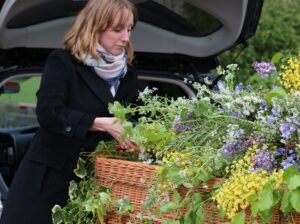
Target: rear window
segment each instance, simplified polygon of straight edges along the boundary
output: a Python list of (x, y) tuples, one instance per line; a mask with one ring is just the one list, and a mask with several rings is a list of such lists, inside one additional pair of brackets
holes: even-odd
[[(205, 36), (221, 28), (222, 24), (213, 16), (207, 13), (188, 1), (189, 0), (156, 0), (152, 1), (142, 1), (136, 5), (138, 10), (139, 20), (178, 34), (190, 36)], [(7, 28), (19, 28), (65, 17), (72, 17), (76, 15), (86, 3), (86, 0), (60, 1), (62, 0), (53, 0), (49, 1), (41, 2), (31, 7), (19, 11), (7, 22)], [(5, 1), (1, 0), (0, 6)]]
[(138, 4), (139, 16), (140, 20), (154, 25), (162, 28), (179, 34), (191, 36), (205, 36), (210, 34), (222, 27), (222, 23), (218, 19), (197, 7), (193, 4), (189, 3), (191, 1), (179, 0), (155, 0), (153, 1), (148, 1)]

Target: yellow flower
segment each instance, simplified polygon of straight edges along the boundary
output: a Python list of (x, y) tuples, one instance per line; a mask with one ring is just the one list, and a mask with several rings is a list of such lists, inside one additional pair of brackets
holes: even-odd
[(229, 219), (233, 218), (237, 212), (241, 209), (245, 209), (249, 206), (248, 197), (260, 191), (265, 184), (269, 181), (275, 181), (275, 187), (279, 187), (282, 181), (283, 170), (274, 171), (270, 173), (265, 170), (261, 170), (257, 172), (251, 172), (250, 168), (252, 165), (252, 160), (258, 147), (255, 144), (253, 147), (249, 148), (245, 156), (240, 160), (230, 166), (231, 175), (216, 192), (216, 195), (214, 195), (213, 200), (217, 202), (217, 206), (223, 209)]
[(290, 57), (287, 61), (287, 65), (285, 65), (281, 66), (282, 71), (280, 77), (280, 82), (284, 88), (286, 88), (289, 92), (293, 93), (300, 90), (300, 51), (299, 54), (296, 56)]

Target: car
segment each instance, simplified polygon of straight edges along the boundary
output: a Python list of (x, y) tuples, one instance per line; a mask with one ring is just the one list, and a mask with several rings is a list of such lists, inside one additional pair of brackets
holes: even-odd
[[(212, 79), (213, 86), (218, 83), (219, 77), (214, 77), (210, 72), (218, 66), (218, 55), (238, 44), (243, 44), (254, 35), (257, 28), (263, 4), (263, 0), (147, 0), (133, 0), (138, 9), (139, 19), (132, 34), (132, 40), (135, 51), (134, 65), (137, 71), (139, 81), (147, 86), (159, 88), (157, 94), (175, 98), (180, 96), (193, 97), (196, 93), (192, 86), (183, 80), (187, 79), (193, 82), (203, 82), (204, 78)], [(72, 23), (79, 10), (86, 4), (86, 0), (6, 0), (0, 2), (0, 142), (0, 187), (1, 199), (4, 204), (10, 184), (16, 170), (29, 145), (32, 138), (39, 127), (35, 113), (36, 98), (35, 94), (39, 86), (44, 64), (49, 52), (55, 48), (61, 48), (64, 35)]]

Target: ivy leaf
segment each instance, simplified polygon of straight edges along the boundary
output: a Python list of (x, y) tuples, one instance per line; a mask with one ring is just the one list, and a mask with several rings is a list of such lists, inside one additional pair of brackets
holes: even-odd
[(296, 188), (298, 189), (291, 191), (291, 195), (290, 200), (293, 207), (297, 212), (300, 212), (300, 188)]
[(291, 177), (289, 181), (288, 188), (291, 192), (293, 190), (300, 186), (300, 175), (295, 175)]
[(280, 210), (286, 214), (290, 212), (292, 209), (290, 202), (290, 193), (289, 191), (285, 191), (282, 197)]
[(259, 211), (260, 218), (261, 217), (263, 219), (263, 223), (269, 223), (269, 222), (273, 216), (273, 207), (267, 210), (261, 211)]
[(173, 202), (169, 202), (165, 204), (160, 207), (160, 211), (164, 213), (167, 213), (177, 208), (178, 206)]
[(85, 161), (81, 158), (78, 159), (78, 160), (76, 169), (74, 171), (77, 176), (82, 179), (83, 178), (87, 175), (87, 172), (85, 166)]
[(271, 90), (267, 93), (265, 94), (265, 98), (268, 103), (270, 104), (272, 103), (272, 99), (275, 97), (279, 98), (283, 98), (287, 95), (286, 91), (282, 88), (281, 87), (277, 87)]
[(185, 223), (196, 223), (197, 217), (196, 213), (194, 212), (196, 211), (190, 211), (190, 212), (186, 214), (185, 219), (184, 218)]
[(258, 195), (255, 193), (253, 194), (251, 194), (251, 195), (247, 197), (247, 199), (249, 202), (253, 202), (257, 200), (258, 199)]
[(276, 82), (277, 81), (279, 76), (280, 76), (280, 73), (278, 72), (272, 72), (270, 75), (269, 79), (270, 79), (272, 83)]
[(132, 204), (131, 203), (129, 198), (127, 197), (124, 198), (119, 200), (118, 201), (119, 211), (122, 215), (122, 213), (133, 212), (134, 210), (134, 205)]
[(286, 169), (285, 170), (283, 174), (283, 182), (287, 184), (289, 184), (290, 179), (295, 175), (299, 174), (299, 172), (297, 168), (293, 165), (291, 166), (290, 166)]
[(251, 204), (251, 212), (252, 216), (257, 216), (258, 211), (258, 207), (259, 203), (258, 202), (254, 202), (256, 203)]
[(193, 184), (191, 183), (185, 182), (183, 183), (184, 187), (185, 187), (189, 189), (193, 188)]
[(100, 200), (101, 204), (108, 205), (111, 201), (110, 194), (109, 194), (105, 192), (100, 192), (99, 195)]
[(273, 191), (273, 203), (274, 205), (278, 203), (279, 203), (282, 198), (283, 194), (283, 190), (279, 189), (281, 190), (277, 190)]
[(279, 52), (274, 55), (273, 56), (271, 60), (273, 63), (280, 63), (280, 61), (283, 56), (283, 54)]
[(94, 215), (97, 208), (95, 201), (96, 200), (90, 199), (85, 201), (81, 203), (84, 203), (82, 204), (86, 212), (90, 212)]
[(52, 220), (53, 224), (58, 224), (63, 223), (63, 216), (62, 212), (63, 213), (62, 209), (59, 205), (55, 205), (52, 209)]
[(180, 202), (180, 196), (178, 192), (179, 191), (174, 190), (176, 191), (173, 191), (173, 201), (178, 205)]
[(273, 193), (271, 189), (271, 184), (269, 183), (268, 185), (267, 183), (259, 193), (258, 202), (258, 208), (260, 211), (264, 211), (269, 209), (273, 207)]
[(203, 169), (199, 169), (198, 175), (197, 176), (200, 181), (205, 182), (211, 179), (212, 179), (213, 176), (210, 171)]
[(237, 213), (233, 218), (231, 222), (231, 224), (243, 224), (245, 221), (245, 213), (243, 212), (239, 212), (241, 213)]
[(266, 86), (265, 82), (267, 81), (264, 79), (259, 75), (255, 74), (256, 75), (253, 75), (248, 78), (246, 83), (250, 83), (253, 84), (260, 83), (258, 84), (262, 85)]
[(71, 181), (70, 181), (68, 193), (70, 200), (74, 200), (77, 196), (77, 191), (78, 187), (76, 182), (73, 180)]
[(196, 211), (197, 219), (198, 223), (205, 223), (206, 216), (206, 212), (204, 208), (204, 203), (199, 203), (198, 206), (197, 213)]

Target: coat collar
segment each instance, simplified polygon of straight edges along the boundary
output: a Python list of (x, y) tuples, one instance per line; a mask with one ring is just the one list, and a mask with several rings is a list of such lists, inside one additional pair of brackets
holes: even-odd
[(97, 97), (106, 104), (111, 103), (112, 103), (116, 100), (122, 100), (127, 95), (130, 90), (133, 83), (132, 83), (134, 79), (132, 73), (129, 69), (126, 75), (120, 80), (121, 82), (114, 99), (110, 91), (110, 86), (101, 78), (95, 74), (89, 66), (86, 66), (82, 64), (78, 64), (76, 68), (79, 74), (82, 78), (86, 84)]

